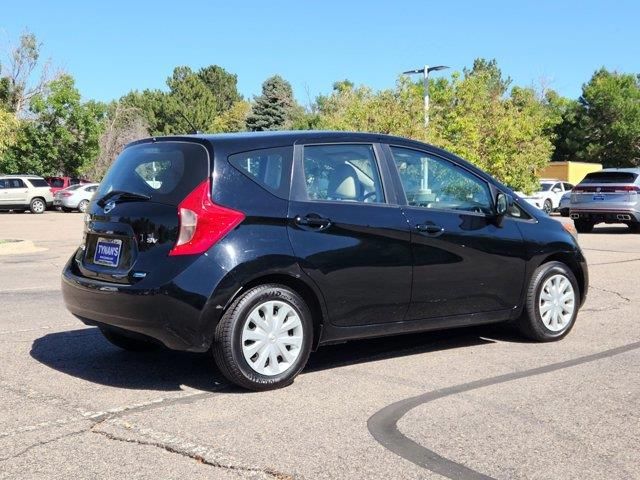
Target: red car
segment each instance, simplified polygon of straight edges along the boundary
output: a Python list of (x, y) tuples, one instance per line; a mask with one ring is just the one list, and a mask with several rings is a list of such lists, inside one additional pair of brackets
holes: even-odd
[(45, 179), (51, 188), (52, 193), (56, 193), (58, 191), (66, 188), (72, 185), (92, 183), (91, 181), (84, 179), (77, 178), (73, 177), (45, 177)]

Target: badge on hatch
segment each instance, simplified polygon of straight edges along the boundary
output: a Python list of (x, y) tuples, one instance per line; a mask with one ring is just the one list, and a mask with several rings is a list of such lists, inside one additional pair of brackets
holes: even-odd
[(114, 201), (109, 201), (104, 207), (104, 213), (106, 214), (113, 210), (115, 208), (116, 204)]

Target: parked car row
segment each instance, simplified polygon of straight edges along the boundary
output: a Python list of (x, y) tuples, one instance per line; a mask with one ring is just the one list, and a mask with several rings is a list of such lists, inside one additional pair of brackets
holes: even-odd
[(64, 211), (78, 210), (84, 212), (87, 208), (92, 197), (97, 190), (98, 184), (68, 177), (48, 177), (44, 178), (33, 175), (0, 175), (0, 210), (30, 211), (35, 214), (42, 214), (47, 208), (56, 207)]
[(560, 180), (541, 180), (540, 185), (540, 190), (529, 196), (520, 194), (525, 201), (549, 214), (554, 211), (558, 211), (563, 217), (571, 217), (574, 221), (577, 231), (583, 233), (590, 232), (597, 223), (625, 223), (631, 230), (640, 232), (640, 168), (610, 168), (590, 173), (576, 186)]

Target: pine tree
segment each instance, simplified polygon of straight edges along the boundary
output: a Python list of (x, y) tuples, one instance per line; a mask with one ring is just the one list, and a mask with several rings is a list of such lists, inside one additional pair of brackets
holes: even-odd
[(252, 131), (281, 130), (290, 127), (291, 114), (295, 104), (291, 85), (278, 74), (267, 79), (262, 86), (262, 94), (256, 98), (251, 113), (247, 118), (246, 124), (248, 129)]

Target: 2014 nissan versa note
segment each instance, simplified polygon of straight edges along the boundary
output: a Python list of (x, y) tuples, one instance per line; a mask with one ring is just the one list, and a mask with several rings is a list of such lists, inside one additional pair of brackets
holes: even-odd
[(426, 144), (386, 135), (336, 132), (269, 132), (258, 133), (152, 138), (129, 144), (107, 173), (87, 211), (84, 240), (63, 270), (63, 295), (68, 309), (86, 324), (98, 326), (109, 341), (124, 349), (141, 350), (156, 342), (175, 350), (211, 351), (220, 370), (232, 382), (249, 389), (264, 390), (288, 385), (303, 368), (311, 351), (320, 345), (360, 338), (510, 321), (515, 322), (526, 336), (539, 341), (559, 340), (570, 331), (588, 290), (587, 264), (570, 228), (514, 197), (510, 190), (479, 169), (452, 154)]

